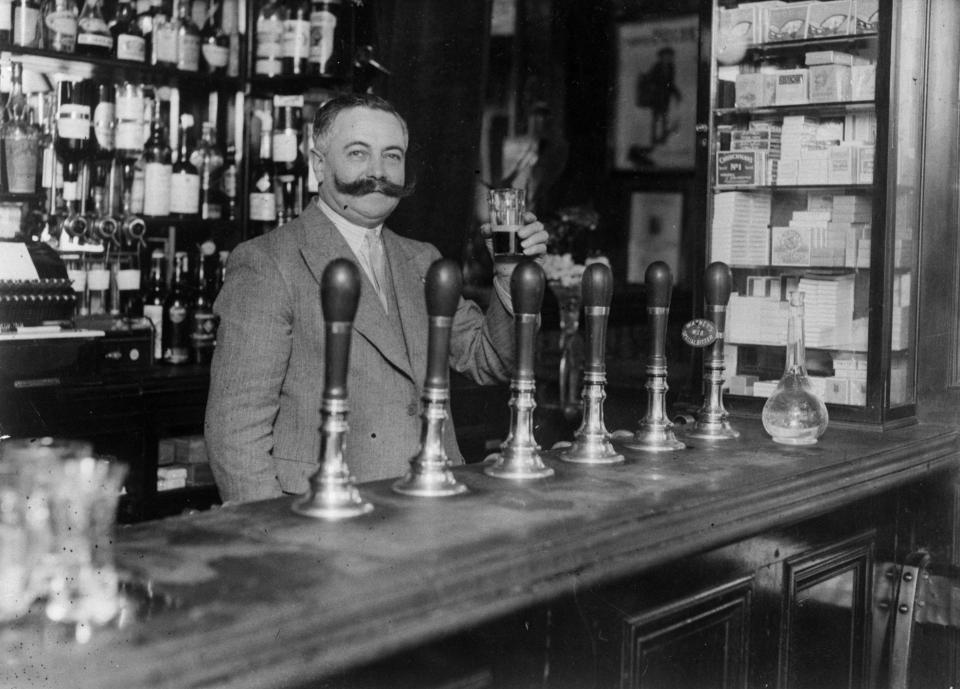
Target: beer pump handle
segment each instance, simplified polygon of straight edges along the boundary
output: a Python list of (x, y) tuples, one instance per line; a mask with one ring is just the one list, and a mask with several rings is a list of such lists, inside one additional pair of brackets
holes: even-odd
[(351, 329), (356, 312), (360, 293), (360, 274), (356, 264), (346, 259), (335, 259), (328, 264), (323, 272), (321, 282), (321, 302), (326, 331), (325, 348), (325, 370), (323, 396), (324, 400), (347, 400), (346, 382), (348, 366)]
[(426, 387), (447, 390), (449, 383), (449, 343), (453, 317), (458, 307), (462, 289), (462, 273), (457, 263), (451, 259), (443, 258), (434, 262), (428, 270), (426, 277), (425, 292), (429, 326)]
[(645, 273), (646, 299), (646, 306), (650, 328), (650, 346), (648, 356), (648, 360), (656, 365), (665, 365), (665, 348), (666, 330), (672, 290), (672, 277), (671, 272), (667, 264), (661, 261), (655, 261), (649, 265)]
[(604, 373), (606, 327), (612, 295), (612, 274), (610, 268), (602, 263), (594, 263), (587, 266), (582, 277), (581, 287), (587, 339), (587, 356), (584, 368), (585, 372)]
[(710, 264), (707, 268), (705, 274), (705, 301), (708, 306), (727, 306), (730, 297), (732, 278), (729, 266), (723, 262), (718, 261)]
[(535, 261), (527, 259), (520, 262), (515, 268), (511, 277), (511, 295), (516, 325), (516, 354), (517, 358), (516, 379), (530, 381), (534, 380), (534, 349), (537, 326), (537, 318), (541, 309), (545, 286), (545, 276), (543, 270)]

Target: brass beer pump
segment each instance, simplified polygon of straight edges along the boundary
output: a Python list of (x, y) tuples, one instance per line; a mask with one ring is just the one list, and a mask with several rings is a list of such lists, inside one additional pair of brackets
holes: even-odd
[(484, 473), (495, 478), (522, 480), (538, 479), (553, 476), (554, 470), (543, 463), (540, 453), (540, 449), (533, 436), (533, 412), (535, 408), (534, 347), (539, 315), (545, 287), (545, 278), (542, 268), (533, 260), (522, 260), (513, 271), (511, 278), (511, 293), (514, 311), (516, 338), (516, 370), (511, 382), (511, 408), (510, 431), (499, 452), (488, 458), (495, 460), (484, 468)]
[(687, 437), (709, 440), (733, 439), (741, 435), (729, 424), (728, 413), (723, 406), (722, 393), (725, 369), (723, 345), (727, 305), (730, 297), (732, 277), (729, 266), (722, 262), (714, 262), (709, 265), (705, 273), (705, 317), (714, 324), (713, 341), (708, 344), (704, 354), (703, 369), (704, 403), (697, 412), (695, 422), (687, 433)]
[(352, 323), (356, 313), (360, 291), (360, 274), (356, 264), (346, 259), (337, 259), (330, 262), (324, 270), (321, 279), (321, 303), (325, 326), (325, 364), (322, 406), (320, 466), (310, 478), (308, 491), (293, 502), (292, 511), (305, 516), (331, 521), (353, 517), (372, 511), (373, 506), (361, 498), (344, 459), (344, 443), (348, 430), (348, 399), (346, 383)]
[(605, 390), (606, 377), (605, 368), (606, 330), (612, 296), (612, 275), (609, 267), (601, 263), (595, 263), (587, 266), (583, 274), (581, 284), (587, 344), (587, 358), (584, 368), (582, 399), (583, 403), (583, 419), (571, 445), (559, 452), (559, 458), (564, 461), (585, 464), (613, 464), (623, 462), (625, 457), (612, 446), (603, 418), (603, 403), (606, 397)]
[(645, 275), (647, 321), (650, 332), (646, 369), (647, 411), (634, 434), (618, 444), (624, 451), (661, 452), (685, 449), (685, 444), (677, 439), (665, 410), (665, 397), (668, 389), (665, 344), (672, 287), (672, 276), (668, 265), (661, 261), (655, 261), (648, 266)]
[(429, 326), (426, 377), (422, 394), (421, 439), (418, 453), (409, 460), (410, 467), (405, 476), (391, 486), (396, 493), (420, 497), (439, 497), (457, 495), (467, 491), (467, 487), (455, 479), (450, 468), (450, 462), (444, 449), (443, 438), (449, 398), (449, 348), (451, 328), (462, 290), (462, 273), (457, 263), (450, 259), (439, 259), (432, 264), (427, 272), (425, 288)]

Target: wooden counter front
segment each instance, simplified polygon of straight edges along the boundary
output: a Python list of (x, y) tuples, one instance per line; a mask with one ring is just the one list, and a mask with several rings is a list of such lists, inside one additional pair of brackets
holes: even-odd
[(458, 468), (457, 476), (471, 488), (468, 495), (444, 499), (414, 499), (392, 494), (389, 481), (366, 484), (360, 490), (376, 506), (372, 514), (339, 524), (314, 521), (290, 513), (291, 497), (121, 528), (117, 538), (118, 559), (154, 596), (149, 618), (95, 633), (87, 644), (69, 643), (31, 616), (0, 629), (3, 653), (0, 686), (97, 688), (206, 687), (257, 689), (297, 685), (471, 627), (530, 605), (572, 593), (576, 588), (626, 576), (833, 510), (958, 465), (956, 435), (951, 429), (921, 425), (877, 434), (831, 428), (817, 446), (796, 449), (773, 444), (755, 422), (738, 422), (744, 436), (736, 441), (648, 457), (613, 467), (581, 467), (548, 460), (557, 473), (550, 479), (521, 484), (487, 478), (479, 465)]

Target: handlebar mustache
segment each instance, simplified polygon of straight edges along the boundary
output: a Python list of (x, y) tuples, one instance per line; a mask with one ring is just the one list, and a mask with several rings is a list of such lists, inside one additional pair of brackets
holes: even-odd
[(360, 196), (378, 192), (394, 198), (403, 198), (412, 194), (416, 186), (415, 181), (411, 181), (403, 185), (399, 185), (382, 178), (374, 178), (368, 177), (349, 182), (344, 182), (338, 179), (334, 180), (337, 190), (341, 193), (354, 196)]

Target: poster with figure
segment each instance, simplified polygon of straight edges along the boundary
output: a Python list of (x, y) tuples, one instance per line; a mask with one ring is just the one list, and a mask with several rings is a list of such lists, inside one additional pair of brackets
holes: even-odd
[(622, 24), (617, 27), (618, 59), (614, 131), (614, 167), (622, 171), (654, 168), (691, 169), (695, 163), (698, 49), (699, 33), (697, 15)]

